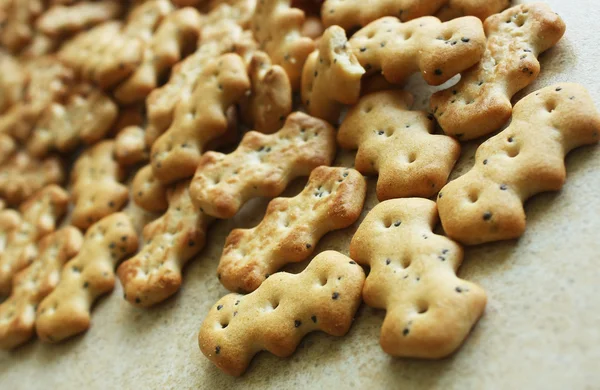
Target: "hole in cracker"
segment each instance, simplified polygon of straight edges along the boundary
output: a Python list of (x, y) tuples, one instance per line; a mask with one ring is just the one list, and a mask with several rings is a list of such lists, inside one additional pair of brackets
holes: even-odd
[(549, 113), (553, 112), (557, 106), (556, 101), (552, 100), (550, 100), (546, 102), (546, 108)]
[(411, 152), (408, 157), (408, 163), (411, 164), (416, 161), (416, 154), (415, 152)]
[(422, 314), (426, 313), (428, 310), (428, 303), (424, 301), (418, 301), (416, 309), (417, 313)]
[(512, 158), (516, 157), (519, 153), (519, 149), (516, 145), (515, 147), (509, 148), (506, 152), (509, 157)]
[(477, 202), (479, 195), (475, 190), (473, 190), (469, 192), (468, 196), (469, 200), (473, 203)]
[(372, 111), (373, 107), (372, 105), (369, 105), (365, 107), (364, 110), (365, 113), (370, 113)]
[(223, 329), (227, 328), (227, 327), (229, 324), (229, 322), (227, 321), (221, 321), (220, 323), (221, 329)]

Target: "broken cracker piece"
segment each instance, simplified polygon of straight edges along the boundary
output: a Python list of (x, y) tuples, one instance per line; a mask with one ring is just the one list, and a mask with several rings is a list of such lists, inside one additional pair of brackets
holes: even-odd
[(71, 224), (84, 230), (97, 221), (121, 209), (128, 199), (128, 188), (120, 182), (124, 179), (125, 173), (116, 161), (114, 156), (115, 142), (110, 139), (97, 144), (83, 153), (75, 163), (71, 175), (72, 187), (71, 191), (73, 196), (74, 207), (71, 218)]
[(39, 242), (39, 252), (32, 264), (18, 273), (13, 280), (13, 287), (11, 295), (0, 305), (0, 349), (12, 349), (26, 342), (33, 336), (35, 329), (36, 309), (38, 305), (56, 286), (60, 279), (60, 272), (64, 264), (79, 252), (82, 242), (82, 236), (78, 229), (68, 226), (53, 233), (47, 235)]
[(450, 173), (460, 154), (460, 144), (449, 136), (434, 134), (434, 123), (425, 111), (410, 111), (414, 98), (410, 93), (400, 90), (375, 92), (365, 96), (348, 112), (338, 132), (338, 142), (344, 149), (358, 149), (355, 164), (357, 171), (366, 174), (379, 174), (377, 185), (377, 196), (380, 201), (393, 198), (399, 198), (415, 196), (428, 198), (437, 193), (446, 183)]
[(441, 221), (447, 235), (460, 242), (470, 245), (493, 241), (517, 238), (524, 233), (526, 226), (526, 217), (523, 205), (525, 200), (540, 192), (560, 190), (566, 179), (564, 157), (569, 151), (583, 145), (597, 143), (600, 138), (600, 115), (586, 89), (581, 85), (569, 83), (560, 83), (529, 94), (514, 106), (511, 124), (504, 130), (480, 145), (475, 155), (475, 165), (469, 172), (447, 184), (440, 192), (437, 200)]
[(169, 208), (164, 215), (144, 227), (143, 235), (146, 243), (137, 255), (121, 264), (117, 272), (125, 293), (125, 297), (129, 302), (138, 306), (147, 307), (163, 301), (177, 292), (182, 284), (182, 270), (186, 263), (204, 247), (208, 225), (212, 222), (213, 218), (206, 215), (195, 208), (192, 203), (189, 194), (189, 180), (178, 183), (175, 187), (168, 189), (168, 198)]
[(270, 202), (263, 220), (253, 229), (235, 229), (227, 237), (217, 271), (220, 282), (228, 289), (235, 292), (250, 292), (255, 290), (271, 275), (288, 263), (302, 261), (311, 255), (321, 237), (330, 231), (345, 228), (353, 224), (361, 214), (366, 192), (366, 181), (360, 173), (353, 169), (321, 166), (313, 170), (303, 191), (293, 198), (276, 198)]
[(338, 26), (332, 26), (325, 31), (316, 50), (310, 55), (304, 65), (302, 77), (302, 101), (305, 105), (309, 114), (328, 121), (333, 124), (337, 124), (343, 104), (350, 105), (356, 103), (360, 97), (361, 78), (365, 71), (358, 62), (346, 38), (345, 31)]
[(138, 239), (134, 228), (129, 218), (123, 213), (114, 213), (102, 219), (91, 226), (85, 234), (83, 244), (78, 254), (64, 266), (59, 284), (40, 304), (37, 310), (36, 331), (39, 338), (45, 342), (58, 342), (85, 331), (89, 328), (91, 319), (91, 308), (95, 300), (113, 289), (115, 282), (114, 270), (119, 261), (135, 251), (138, 246)]
[(315, 168), (321, 165), (330, 165), (335, 155), (335, 131), (331, 125), (324, 121), (300, 112), (296, 112), (289, 115), (283, 128), (274, 134), (268, 135), (253, 131), (246, 133), (237, 149), (232, 153), (227, 155), (215, 152), (207, 152), (200, 158), (197, 170), (190, 187), (190, 193), (195, 205), (207, 214), (220, 218), (232, 218), (245, 202), (251, 198), (260, 196), (275, 197), (282, 193), (290, 181), (299, 176), (307, 176)]
[(438, 220), (435, 202), (421, 198), (392, 199), (381, 203), (370, 211), (355, 233), (350, 245), (350, 255), (357, 263), (370, 266), (370, 272), (364, 285), (362, 297), (369, 306), (387, 310), (381, 331), (380, 343), (384, 351), (392, 356), (437, 359), (453, 353), (463, 342), (482, 314), (487, 300), (485, 291), (477, 285), (457, 277), (456, 272), (462, 261), (463, 249), (449, 238), (431, 232)]
[(360, 296), (365, 277), (363, 269), (349, 258), (335, 251), (325, 251), (316, 256), (301, 274), (293, 274), (279, 272), (271, 276), (254, 292), (245, 296), (233, 293), (223, 297), (211, 308), (201, 327), (198, 338), (201, 352), (226, 374), (238, 376), (244, 373), (254, 355), (263, 349), (281, 357), (286, 357), (292, 354), (304, 336), (313, 331), (320, 330), (334, 336), (344, 336), (348, 331), (361, 300)]
[(540, 54), (555, 45), (561, 38), (565, 31), (565, 25), (561, 18), (544, 3), (534, 3), (515, 6), (498, 15), (494, 15), (485, 20), (484, 26), (487, 37), (487, 47), (481, 62), (461, 75), (460, 81), (455, 85), (445, 90), (437, 92), (431, 97), (430, 108), (445, 133), (464, 141), (492, 133), (502, 127), (510, 118), (512, 110), (511, 97), (535, 80), (540, 72), (540, 64), (537, 59)]
[(403, 83), (411, 74), (420, 71), (426, 82), (431, 85), (439, 85), (479, 62), (485, 49), (485, 37), (481, 20), (468, 16), (441, 23), (439, 19), (427, 16), (402, 23), (397, 17), (384, 17), (372, 22), (353, 35), (349, 42), (360, 64), (366, 71), (368, 75), (381, 71), (384, 77), (391, 83)]

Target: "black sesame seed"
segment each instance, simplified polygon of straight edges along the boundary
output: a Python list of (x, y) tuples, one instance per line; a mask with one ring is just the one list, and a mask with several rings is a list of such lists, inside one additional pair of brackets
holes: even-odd
[(435, 69), (434, 73), (436, 74), (434, 75), (442, 75), (442, 70), (440, 69)]
[(483, 215), (483, 220), (488, 221), (492, 218), (492, 213), (488, 211), (486, 211)]
[(135, 301), (137, 304), (141, 303), (141, 299), (138, 297), (136, 297)]
[(340, 294), (338, 292), (334, 292), (332, 295), (332, 299), (335, 300), (337, 300), (338, 299)]
[(314, 323), (318, 322), (317, 321), (317, 318), (314, 314), (311, 318), (311, 319), (313, 322)]
[(310, 244), (306, 244), (306, 248), (309, 249), (313, 246)]
[(402, 333), (405, 337), (406, 336), (409, 334), (410, 330), (407, 328), (405, 328)]
[(361, 49), (360, 47), (360, 52), (362, 52), (366, 51), (366, 47), (362, 47)]
[(351, 261), (350, 260), (349, 264), (355, 265), (356, 263), (357, 262)]
[(456, 287), (455, 290), (457, 293), (461, 293), (462, 291), (463, 290), (459, 287)]
[(460, 39), (462, 40), (461, 41), (466, 43), (470, 41), (470, 39), (465, 37), (464, 37)]
[(221, 349), (221, 348), (220, 346), (216, 346), (215, 351), (216, 354), (219, 354)]
[(236, 305), (237, 306), (240, 302), (240, 300), (237, 300), (234, 305)]
[(111, 249), (114, 249), (116, 245), (114, 242), (112, 242), (109, 244), (109, 248)]
[(223, 305), (221, 304), (217, 306), (217, 310), (221, 310), (223, 307)]
[(125, 242), (127, 240), (127, 236), (122, 236), (121, 239), (122, 242)]
[(557, 87), (556, 90), (557, 92), (562, 90), (562, 88), (561, 87)]
[(487, 165), (488, 160), (486, 159), (483, 160), (483, 165)]
[(301, 326), (302, 324), (303, 323), (299, 320), (295, 320), (294, 323), (295, 328), (297, 328)]
[(431, 114), (428, 114), (427, 119), (431, 120), (435, 119), (434, 118), (433, 114), (429, 113)]
[(500, 189), (504, 191), (505, 190), (507, 190), (507, 186), (506, 184), (502, 184), (500, 187)]
[(112, 208), (116, 205), (115, 204), (114, 201), (109, 201), (108, 206)]
[(83, 288), (88, 288), (89, 287), (89, 283), (86, 281), (85, 283), (84, 281)]
[(401, 225), (401, 221), (396, 221), (394, 224), (395, 227), (397, 227)]
[(389, 265), (391, 262), (391, 261), (388, 257), (388, 259), (386, 259), (385, 263), (387, 264), (385, 265)]
[(236, 316), (238, 312), (236, 311), (234, 311), (233, 316), (235, 317)]
[(195, 246), (195, 241), (191, 240), (188, 241), (188, 246), (191, 247)]

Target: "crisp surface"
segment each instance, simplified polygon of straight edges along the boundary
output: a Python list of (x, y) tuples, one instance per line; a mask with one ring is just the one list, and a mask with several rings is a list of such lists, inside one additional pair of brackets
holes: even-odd
[[(466, 250), (464, 263), (459, 272), (460, 277), (480, 284), (488, 292), (488, 304), (482, 317), (463, 347), (452, 357), (438, 362), (391, 358), (382, 351), (378, 343), (384, 312), (361, 305), (349, 334), (341, 339), (316, 332), (308, 335), (290, 358), (280, 359), (268, 353), (258, 353), (245, 375), (237, 379), (226, 376), (201, 354), (197, 342), (198, 330), (210, 307), (227, 292), (214, 275), (225, 239), (231, 228), (256, 226), (260, 221), (269, 201), (252, 201), (232, 221), (219, 221), (209, 230), (207, 247), (184, 270), (183, 290), (170, 300), (150, 310), (138, 309), (123, 300), (121, 287), (118, 283), (113, 294), (101, 300), (94, 308), (92, 328), (84, 335), (60, 345), (46, 345), (36, 340), (10, 353), (0, 352), (0, 388), (13, 390), (42, 388), (87, 389), (217, 389), (233, 388), (248, 389), (381, 388), (404, 389), (594, 389), (600, 382), (600, 326), (600, 298), (596, 289), (599, 281), (600, 181), (600, 149), (598, 145), (575, 150), (566, 158), (567, 182), (560, 192), (537, 195), (525, 204), (529, 224), (521, 240), (490, 244)], [(541, 56), (542, 70), (539, 79), (518, 94), (518, 99), (532, 91), (557, 82), (567, 81), (580, 83), (587, 87), (596, 104), (600, 107), (600, 81), (598, 70), (600, 58), (600, 30), (593, 28), (600, 19), (600, 10), (596, 0), (545, 0), (567, 23), (567, 32), (559, 44)], [(327, 249), (336, 249), (346, 254), (355, 226), (328, 234), (318, 243), (315, 254)], [(411, 82), (408, 87), (416, 96), (417, 108), (427, 107), (429, 96)], [(364, 215), (376, 202), (374, 178), (368, 180), (369, 190)], [(463, 173), (471, 163), (476, 143), (464, 146)], [(352, 165), (354, 154), (339, 154), (336, 164)], [(283, 196), (293, 196), (301, 190), (305, 181), (299, 181)], [(295, 271), (306, 266), (304, 261)]]

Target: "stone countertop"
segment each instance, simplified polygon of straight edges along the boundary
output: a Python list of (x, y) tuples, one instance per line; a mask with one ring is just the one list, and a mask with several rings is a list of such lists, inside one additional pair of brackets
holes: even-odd
[[(520, 239), (467, 248), (459, 276), (480, 284), (488, 293), (488, 303), (485, 313), (462, 348), (451, 357), (437, 361), (390, 358), (379, 347), (379, 332), (385, 312), (361, 305), (348, 336), (338, 338), (317, 332), (307, 336), (293, 355), (285, 360), (264, 352), (257, 355), (244, 376), (237, 378), (227, 377), (202, 355), (197, 345), (197, 333), (206, 313), (216, 300), (227, 292), (218, 282), (215, 272), (225, 237), (233, 227), (252, 227), (262, 219), (268, 200), (260, 199), (249, 202), (233, 220), (216, 222), (209, 231), (207, 247), (185, 268), (183, 288), (175, 297), (149, 310), (134, 308), (122, 298), (122, 287), (117, 283), (114, 293), (99, 300), (94, 307), (91, 330), (60, 345), (47, 345), (35, 340), (11, 352), (0, 352), (0, 389), (7, 389), (218, 389), (235, 388), (252, 389), (325, 388), (484, 389), (591, 389), (600, 387), (600, 300), (597, 289), (600, 278), (600, 165), (600, 146), (578, 148), (566, 157), (567, 181), (562, 191), (537, 195), (526, 203), (528, 229)], [(600, 4), (595, 0), (546, 0), (566, 21), (567, 32), (559, 44), (541, 56), (542, 70), (539, 79), (516, 97), (559, 81), (577, 82), (586, 86), (596, 103), (600, 106), (600, 36)], [(353, 227), (326, 235), (315, 250), (315, 254), (327, 249), (335, 249), (347, 254), (349, 242), (358, 224)], [(415, 94), (421, 107), (431, 91), (414, 76), (407, 88)], [(476, 145), (475, 141), (463, 146), (463, 156), (453, 177), (469, 168)], [(366, 205), (362, 218), (377, 202), (374, 192), (375, 180), (370, 178)], [(340, 153), (335, 165), (352, 165), (353, 155)], [(296, 180), (284, 195), (291, 196), (300, 191), (305, 180)], [(288, 268), (295, 272), (306, 266), (305, 262)], [(129, 212), (140, 216), (130, 205)]]

